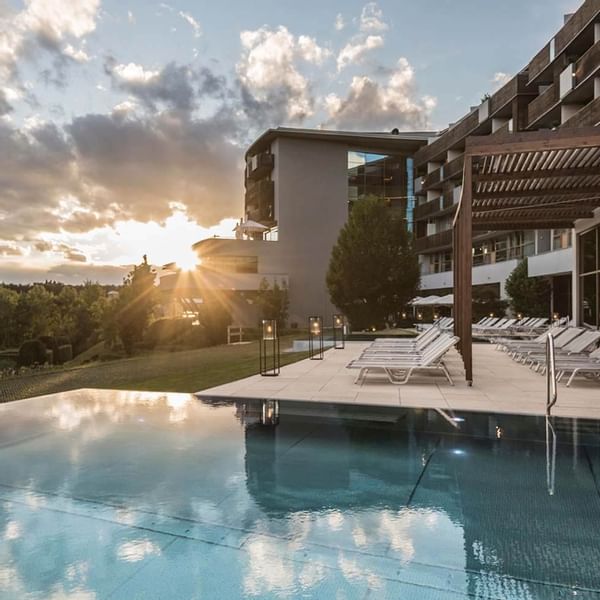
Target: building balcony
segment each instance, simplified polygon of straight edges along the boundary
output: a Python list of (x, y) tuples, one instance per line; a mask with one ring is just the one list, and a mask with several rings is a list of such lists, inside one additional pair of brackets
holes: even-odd
[(575, 86), (579, 85), (595, 74), (600, 70), (600, 42), (596, 42), (593, 46), (592, 45), (582, 57), (576, 62), (574, 70)]
[(450, 191), (436, 199), (422, 204), (415, 207), (414, 212), (414, 219), (418, 220), (435, 216), (437, 217), (451, 212), (455, 205), (454, 198), (454, 192)]
[(515, 97), (524, 94), (533, 94), (526, 89), (527, 83), (527, 74), (518, 74), (485, 101), (487, 105), (487, 110), (485, 103), (481, 105), (480, 110), (475, 109), (457, 123), (451, 127), (437, 139), (430, 144), (419, 149), (415, 155), (415, 164), (417, 168), (428, 162), (444, 161), (448, 150), (462, 145), (464, 139), (470, 135), (477, 133), (479, 126), (493, 117), (499, 115), (512, 116), (512, 102)]
[(532, 127), (537, 121), (551, 110), (559, 101), (559, 84), (552, 84), (543, 92), (532, 101), (528, 106), (528, 127)]
[(414, 239), (414, 245), (415, 251), (419, 253), (429, 252), (453, 246), (452, 245), (453, 239), (453, 229), (448, 229), (435, 234)]
[(274, 207), (274, 184), (272, 181), (263, 179), (256, 182), (252, 182), (247, 188), (245, 198), (245, 210), (248, 219), (252, 220), (270, 227), (275, 222)]
[(247, 161), (246, 168), (246, 175), (247, 179), (256, 180), (262, 179), (272, 171), (274, 166), (274, 155), (268, 152), (264, 152), (253, 156)]
[(560, 126), (563, 128), (594, 126), (600, 124), (600, 97), (590, 102), (564, 123)]
[(551, 41), (546, 44), (530, 62), (527, 69), (528, 73), (528, 81), (530, 84), (534, 82), (543, 75), (543, 78), (552, 80), (552, 74), (549, 68), (556, 59), (560, 57), (563, 52), (589, 27), (600, 13), (600, 0), (586, 0), (572, 17), (568, 20)]

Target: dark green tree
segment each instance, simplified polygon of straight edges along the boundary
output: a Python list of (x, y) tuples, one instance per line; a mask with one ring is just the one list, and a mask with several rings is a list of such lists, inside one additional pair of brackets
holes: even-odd
[(548, 316), (550, 311), (550, 285), (548, 281), (541, 277), (528, 277), (528, 263), (526, 257), (515, 268), (507, 279), (505, 285), (507, 293), (510, 299), (510, 305), (512, 310), (516, 313), (521, 313), (527, 316)]
[(0, 322), (2, 325), (0, 328), (0, 347), (8, 347), (18, 342), (18, 339), (15, 324), (16, 310), (19, 299), (19, 293), (0, 285)]
[(370, 327), (381, 327), (395, 320), (397, 313), (416, 295), (420, 281), (420, 273), (417, 256), (412, 247), (411, 236), (407, 231), (404, 220), (393, 214), (381, 200), (373, 197), (354, 203), (349, 219), (341, 231), (332, 252), (326, 280), (332, 303), (347, 316), (353, 328), (358, 330)]
[(262, 319), (275, 319), (278, 323), (279, 327), (285, 327), (288, 319), (289, 311), (289, 299), (288, 288), (286, 282), (282, 282), (281, 286), (276, 280), (271, 287), (266, 278), (263, 278), (260, 283), (256, 299)]
[(156, 302), (155, 274), (147, 260), (148, 256), (144, 255), (142, 263), (134, 267), (124, 280), (124, 285), (115, 304), (116, 314), (116, 323), (119, 337), (127, 354), (131, 355), (135, 348), (135, 344), (141, 341), (148, 325), (153, 308)]

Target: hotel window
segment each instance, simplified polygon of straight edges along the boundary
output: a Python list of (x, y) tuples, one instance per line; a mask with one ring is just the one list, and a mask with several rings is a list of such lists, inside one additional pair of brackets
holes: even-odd
[(394, 213), (400, 214), (402, 218), (406, 220), (408, 229), (412, 229), (412, 213), (414, 205), (413, 191), (409, 184), (414, 176), (412, 161), (401, 155), (389, 155), (363, 151), (349, 151), (347, 176), (348, 182), (348, 201), (350, 210), (354, 202), (373, 196), (378, 198), (385, 199), (386, 203)]
[(570, 248), (572, 243), (572, 229), (557, 229), (553, 231), (553, 250), (558, 250)]
[(447, 252), (436, 253), (431, 256), (430, 269), (430, 273), (435, 273), (448, 272), (452, 270), (452, 251), (445, 251)]
[(580, 299), (580, 313), (582, 322), (588, 325), (596, 327), (600, 326), (600, 225), (579, 236), (579, 277)]

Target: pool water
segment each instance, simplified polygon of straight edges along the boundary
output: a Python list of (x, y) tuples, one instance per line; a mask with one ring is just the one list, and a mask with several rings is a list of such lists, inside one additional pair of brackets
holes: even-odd
[(460, 600), (465, 598), (512, 600), (600, 599), (600, 423), (593, 421), (463, 412), (449, 414), (431, 410), (387, 409), (294, 403), (212, 402), (185, 395), (84, 390), (0, 405), (0, 599), (192, 599), (279, 598)]

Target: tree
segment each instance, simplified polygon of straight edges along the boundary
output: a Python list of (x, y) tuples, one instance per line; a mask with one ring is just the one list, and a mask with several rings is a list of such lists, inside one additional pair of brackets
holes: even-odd
[(116, 323), (119, 336), (127, 354), (132, 354), (136, 343), (140, 342), (148, 325), (151, 313), (156, 301), (154, 281), (155, 275), (147, 261), (148, 256), (144, 255), (142, 263), (135, 266), (124, 280), (124, 284), (116, 304)]
[(392, 214), (381, 200), (371, 197), (354, 204), (347, 223), (342, 229), (332, 252), (326, 280), (332, 303), (345, 313), (354, 329), (381, 327), (395, 319), (395, 315), (416, 295), (420, 281), (420, 273), (417, 256), (412, 247), (411, 237), (407, 231), (404, 220)]
[(17, 338), (15, 328), (16, 307), (19, 299), (19, 293), (0, 285), (0, 323), (2, 323), (0, 330), (0, 347), (7, 347), (17, 343)]
[(289, 297), (287, 285), (285, 281), (280, 285), (275, 280), (272, 287), (265, 277), (260, 283), (256, 299), (261, 315), (261, 319), (275, 319), (280, 327), (285, 327), (288, 318), (289, 306)]
[(15, 322), (20, 339), (34, 339), (44, 335), (52, 334), (57, 324), (57, 314), (54, 295), (45, 288), (44, 285), (34, 284), (27, 292), (20, 294), (15, 313)]
[(528, 263), (526, 257), (515, 268), (507, 279), (505, 285), (507, 294), (510, 298), (510, 305), (512, 310), (516, 313), (520, 313), (531, 316), (539, 316), (548, 315), (550, 311), (550, 284), (546, 279), (539, 277), (528, 277)]

